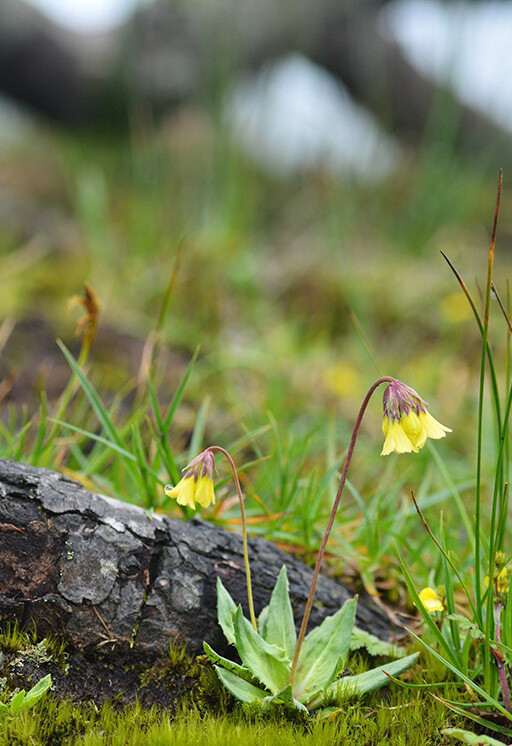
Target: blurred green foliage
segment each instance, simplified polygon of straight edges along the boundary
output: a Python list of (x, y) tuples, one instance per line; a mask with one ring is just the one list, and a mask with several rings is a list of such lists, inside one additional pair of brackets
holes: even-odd
[[(38, 401), (53, 373), (45, 373), (45, 354), (64, 360), (52, 342), (43, 352), (24, 343), (24, 364), (9, 359), (17, 335), (16, 326), (3, 353), (7, 372), (15, 377), (27, 366), (41, 371), (35, 387), (26, 391), (27, 413), (21, 413), (20, 399), (6, 407), (1, 432), (1, 455), (70, 471), (92, 488), (156, 509), (177, 510), (166, 502), (161, 489), (203, 447), (214, 442), (231, 449), (241, 468), (252, 531), (312, 558), (334, 494), (337, 474), (361, 398), (378, 374), (395, 375), (422, 393), (436, 416), (455, 431), (433, 451), (381, 460), (381, 408), (374, 401), (364, 423), (330, 550), (334, 569), (394, 602), (406, 601), (392, 546), (396, 538), (408, 547), (418, 579), (438, 571), (409, 501), (412, 488), (424, 507), (442, 508), (465, 553), (465, 536), (452, 495), (457, 491), (472, 511), (479, 337), (467, 304), (439, 252), (445, 251), (473, 287), (481, 286), (495, 197), (495, 179), (487, 163), (466, 161), (430, 131), (420, 152), (409, 154), (399, 171), (385, 183), (370, 185), (311, 171), (285, 181), (262, 172), (241, 153), (220, 120), (190, 107), (158, 123), (135, 117), (129, 141), (39, 131), (21, 148), (0, 154), (0, 184), (16, 205), (0, 236), (0, 249), (4, 263), (0, 311), (7, 318), (46, 318), (53, 334), (70, 341), (75, 318), (66, 312), (67, 301), (86, 280), (101, 300), (100, 335), (71, 403), (55, 425), (56, 401)], [(227, 477), (217, 491), (219, 503), (206, 517), (236, 529), (239, 519)], [(511, 212), (504, 208), (498, 236), (496, 282), (505, 296)], [(497, 318), (493, 340), (497, 365), (506, 359), (507, 328)], [(141, 341), (128, 354), (114, 334)], [(495, 448), (491, 439), (484, 440), (484, 458), (490, 464)], [(101, 345), (101, 332), (114, 329), (113, 342)], [(140, 364), (153, 351), (151, 374)], [(199, 346), (198, 356), (188, 376), (185, 371)], [(177, 390), (180, 404), (168, 415)]]

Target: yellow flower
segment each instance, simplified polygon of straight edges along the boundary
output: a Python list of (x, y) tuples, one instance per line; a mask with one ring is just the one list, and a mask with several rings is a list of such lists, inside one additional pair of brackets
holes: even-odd
[(165, 486), (164, 491), (166, 496), (176, 500), (179, 505), (185, 506), (196, 509), (196, 502), (203, 507), (207, 507), (215, 502), (214, 486), (213, 482), (214, 460), (213, 454), (208, 449), (197, 457), (187, 466), (185, 475), (175, 486), (169, 485)]
[[(504, 594), (508, 592), (509, 582), (508, 576), (509, 568), (505, 565), (496, 577), (496, 588), (498, 593)], [(489, 584), (489, 578), (490, 577), (486, 576), (484, 582), (486, 588)]]
[(198, 477), (196, 481), (193, 475), (183, 477), (175, 486), (167, 485), (164, 489), (166, 496), (176, 500), (179, 505), (187, 506), (195, 510), (196, 506), (196, 502), (203, 507), (207, 507), (212, 504), (215, 504), (215, 499), (213, 481), (208, 476)]
[(444, 608), (442, 603), (438, 597), (435, 590), (430, 587), (426, 587), (419, 592), (419, 597), (425, 608), (428, 612), (432, 613), (440, 611), (443, 611)]
[(427, 411), (427, 404), (414, 390), (399, 381), (396, 380), (389, 384), (384, 393), (383, 405), (384, 409), (383, 429), (385, 441), (380, 455), (388, 455), (393, 452), (400, 453), (418, 452), (423, 446), (428, 438), (437, 439), (445, 437), (446, 432), (452, 431), (440, 423)]

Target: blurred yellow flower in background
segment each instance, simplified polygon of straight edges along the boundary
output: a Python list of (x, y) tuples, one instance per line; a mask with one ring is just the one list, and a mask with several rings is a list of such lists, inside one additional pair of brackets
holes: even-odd
[(356, 368), (349, 363), (339, 362), (326, 368), (323, 375), (323, 382), (326, 389), (331, 393), (340, 397), (347, 397), (359, 395), (360, 387), (360, 375)]
[(461, 293), (450, 293), (441, 300), (440, 306), (440, 310), (443, 321), (451, 323), (460, 323), (469, 319), (472, 315), (472, 311), (466, 297)]

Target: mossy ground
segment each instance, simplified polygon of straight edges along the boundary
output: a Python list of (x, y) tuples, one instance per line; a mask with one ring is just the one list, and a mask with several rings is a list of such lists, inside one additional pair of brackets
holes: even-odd
[(450, 716), (445, 707), (423, 690), (412, 698), (410, 692), (395, 687), (366, 698), (363, 702), (346, 702), (331, 721), (322, 721), (277, 710), (258, 712), (234, 703), (217, 687), (211, 670), (182, 700), (174, 713), (162, 707), (144, 707), (139, 703), (122, 707), (107, 703), (98, 708), (92, 704), (77, 704), (50, 696), (33, 710), (14, 718), (0, 721), (0, 745), (5, 746), (104, 746), (168, 746), (173, 743), (182, 746), (267, 746), (337, 746), (341, 744), (376, 746), (386, 744), (409, 746), (446, 743), (438, 732), (449, 724), (460, 724), (460, 718)]
[[(221, 686), (212, 668), (203, 657), (190, 658), (183, 647), (171, 648), (168, 655), (144, 667), (140, 660), (130, 659), (129, 654), (115, 665), (107, 656), (88, 658), (72, 651), (55, 638), (38, 639), (34, 631), (19, 630), (17, 626), (5, 625), (0, 632), (0, 658), (3, 683), (2, 701), (8, 701), (15, 686), (27, 689), (50, 671), (55, 684), (52, 692), (31, 710), (14, 717), (0, 720), (0, 746), (139, 746), (167, 746), (171, 744), (204, 746), (268, 746), (301, 746), (351, 744), (401, 744), (410, 746), (444, 743), (438, 731), (448, 725), (460, 725), (460, 719), (453, 716), (426, 691), (420, 690), (412, 696), (409, 690), (391, 686), (359, 701), (346, 701), (329, 720), (320, 721), (296, 712), (271, 707), (263, 712), (235, 703)], [(406, 677), (413, 683), (442, 681), (443, 671), (433, 660), (424, 658)], [(112, 677), (112, 698), (108, 701), (95, 698), (95, 687), (103, 675)], [(367, 656), (357, 653), (350, 658), (349, 667), (356, 674), (370, 665)], [(455, 688), (450, 684), (441, 690), (442, 696), (455, 697)], [(76, 680), (82, 679), (82, 689), (77, 688)]]

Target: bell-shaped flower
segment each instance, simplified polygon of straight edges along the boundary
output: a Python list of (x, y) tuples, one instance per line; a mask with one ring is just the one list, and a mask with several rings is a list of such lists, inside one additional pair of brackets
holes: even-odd
[(428, 405), (414, 390), (398, 380), (393, 380), (384, 391), (383, 404), (384, 416), (382, 425), (385, 439), (381, 455), (388, 455), (393, 452), (400, 453), (418, 452), (423, 446), (428, 438), (437, 439), (443, 438), (451, 430), (440, 423), (427, 411)]
[(185, 475), (175, 486), (171, 485), (165, 486), (164, 491), (167, 497), (175, 499), (179, 505), (185, 506), (195, 509), (197, 503), (203, 507), (207, 507), (215, 503), (215, 498), (213, 480), (213, 475), (215, 467), (213, 454), (207, 449), (194, 459), (185, 469)]

